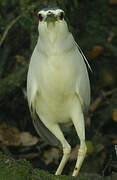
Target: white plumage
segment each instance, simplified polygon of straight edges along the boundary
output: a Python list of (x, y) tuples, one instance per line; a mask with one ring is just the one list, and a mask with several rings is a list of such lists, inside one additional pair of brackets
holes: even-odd
[(66, 21), (64, 19), (64, 11), (58, 8), (51, 8), (49, 9), (44, 9), (38, 12), (40, 22), (38, 27), (39, 33), (39, 37), (36, 46), (32, 55), (29, 67), (27, 82), (27, 91), (28, 101), (32, 116), (34, 125), (38, 133), (48, 141), (52, 144), (56, 145), (59, 142), (61, 142), (63, 149), (63, 157), (59, 166), (56, 173), (57, 175), (61, 173), (69, 157), (71, 149), (70, 145), (66, 141), (62, 132), (58, 124), (72, 122), (74, 125), (80, 140), (80, 147), (76, 164), (73, 174), (75, 177), (78, 173), (86, 153), (85, 136), (85, 132), (83, 112), (84, 109), (87, 108), (90, 102), (90, 87), (88, 75), (86, 66), (83, 58), (83, 54), (79, 50), (79, 48), (76, 43), (71, 33), (69, 32)]

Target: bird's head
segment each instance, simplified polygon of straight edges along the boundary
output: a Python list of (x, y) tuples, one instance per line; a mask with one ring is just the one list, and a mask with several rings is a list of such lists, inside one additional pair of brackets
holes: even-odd
[(48, 23), (46, 24), (60, 22), (64, 20), (64, 16), (65, 14), (63, 10), (58, 8), (45, 8), (41, 10), (38, 12), (38, 14), (39, 22), (42, 23)]
[(39, 24), (38, 28), (39, 32), (39, 35), (43, 37), (46, 35), (47, 37), (47, 35), (54, 38), (56, 35), (56, 37), (59, 36), (59, 38), (64, 35), (65, 35), (67, 31), (68, 33), (68, 29), (66, 21), (64, 19), (65, 14), (63, 10), (58, 8), (47, 8), (40, 10), (38, 13)]

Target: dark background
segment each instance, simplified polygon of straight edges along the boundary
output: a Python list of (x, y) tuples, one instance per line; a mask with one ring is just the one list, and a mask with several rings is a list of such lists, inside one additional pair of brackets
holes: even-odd
[[(81, 171), (91, 173), (97, 173), (103, 176), (110, 176), (113, 172), (117, 173), (117, 157), (116, 153), (117, 135), (117, 0), (73, 0), (69, 1), (65, 0), (61, 1), (57, 0), (53, 1), (45, 0), (35, 0), (35, 2), (31, 0), (2, 0), (0, 3), (0, 143), (0, 151), (7, 153), (16, 158), (24, 157), (30, 160), (34, 167), (37, 167), (42, 169), (46, 169), (51, 172), (54, 173), (58, 165), (61, 155), (57, 149), (48, 145), (40, 139), (34, 130), (27, 103), (26, 94), (26, 80), (29, 61), (38, 37), (38, 33), (37, 29), (38, 23), (37, 12), (43, 8), (48, 7), (61, 7), (65, 12), (70, 31), (74, 34), (75, 39), (83, 51), (88, 60), (93, 72), (89, 72), (91, 84), (91, 105), (87, 116), (86, 117), (86, 137), (88, 149), (88, 153), (82, 168)], [(64, 173), (68, 174), (71, 173), (75, 164), (76, 154), (76, 146), (79, 142), (73, 128), (66, 133), (67, 139), (73, 148), (72, 155), (65, 169)], [(33, 137), (37, 136), (39, 141), (37, 144), (26, 143), (19, 142), (19, 137), (22, 132), (29, 132)]]

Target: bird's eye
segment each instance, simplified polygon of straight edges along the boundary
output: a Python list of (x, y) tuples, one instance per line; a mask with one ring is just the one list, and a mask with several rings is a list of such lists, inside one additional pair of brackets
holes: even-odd
[(43, 17), (39, 12), (38, 17), (39, 21), (42, 21), (43, 19)]
[(59, 16), (60, 20), (63, 20), (64, 16), (64, 12), (61, 12)]

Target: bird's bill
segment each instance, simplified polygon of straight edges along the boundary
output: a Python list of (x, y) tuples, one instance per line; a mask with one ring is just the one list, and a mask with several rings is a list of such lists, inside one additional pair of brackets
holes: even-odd
[(53, 22), (57, 21), (57, 17), (53, 14), (49, 14), (49, 16), (48, 14), (45, 20), (47, 23), (52, 22)]

